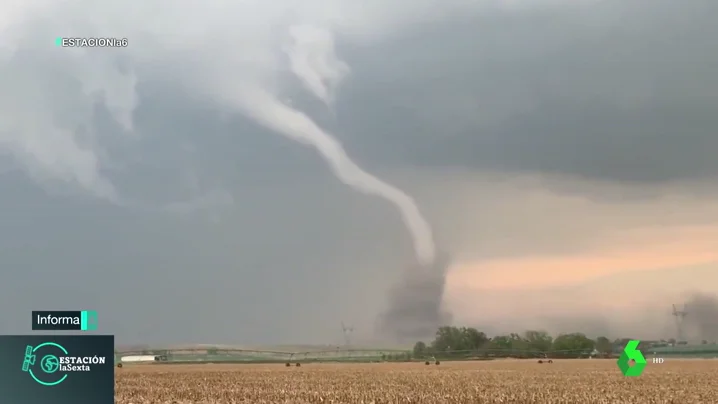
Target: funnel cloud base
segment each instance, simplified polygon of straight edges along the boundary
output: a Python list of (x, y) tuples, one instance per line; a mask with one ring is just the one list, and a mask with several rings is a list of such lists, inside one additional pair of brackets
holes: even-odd
[(400, 342), (412, 342), (433, 337), (438, 327), (451, 324), (452, 315), (442, 307), (447, 271), (450, 261), (448, 254), (443, 253), (438, 255), (433, 263), (427, 265), (417, 264), (409, 268), (403, 273), (399, 283), (391, 289), (389, 299), (389, 306), (386, 312), (380, 315), (378, 331), (384, 337)]

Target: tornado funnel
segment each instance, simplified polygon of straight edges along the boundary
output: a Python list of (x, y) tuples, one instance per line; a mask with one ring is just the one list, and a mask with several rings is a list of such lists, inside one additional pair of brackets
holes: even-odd
[(398, 342), (412, 342), (433, 338), (438, 327), (451, 324), (452, 315), (443, 309), (442, 304), (447, 272), (450, 262), (448, 254), (443, 253), (438, 255), (432, 264), (426, 265), (417, 264), (406, 269), (403, 273), (398, 284), (390, 290), (388, 310), (379, 317), (379, 331), (382, 336), (390, 338)]

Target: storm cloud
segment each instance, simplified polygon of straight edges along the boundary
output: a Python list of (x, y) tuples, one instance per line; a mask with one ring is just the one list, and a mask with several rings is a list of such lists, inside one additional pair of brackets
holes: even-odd
[[(237, 102), (246, 86), (259, 85), (337, 136), (356, 163), (411, 194), (435, 231), (436, 244), (453, 258), (438, 291), (432, 293), (460, 324), (480, 324), (495, 330), (544, 326), (554, 331), (597, 328), (619, 334), (642, 328), (649, 334), (664, 334), (671, 315), (644, 316), (651, 307), (669, 307), (689, 290), (715, 294), (717, 215), (718, 98), (715, 5), (712, 1), (591, 1), (424, 1), (318, 2), (193, 2), (150, 0), (141, 3), (72, 1), (61, 3), (39, 1), (6, 2), (0, 8), (0, 247), (4, 262), (0, 304), (17, 308), (0, 316), (0, 327), (8, 333), (25, 333), (30, 310), (90, 308), (99, 311), (103, 330), (129, 342), (202, 342), (257, 343), (342, 341), (341, 320), (356, 325), (356, 341), (372, 339), (375, 320), (403, 295), (393, 287), (407, 284), (404, 270), (417, 260), (400, 218), (386, 202), (354, 193), (336, 179), (316, 152), (281, 136), (255, 121)], [(349, 67), (342, 83), (331, 95), (332, 109), (309, 95), (314, 87), (298, 80), (286, 51), (293, 26), (318, 26), (333, 36), (337, 57)], [(66, 49), (53, 46), (56, 36), (127, 36), (130, 45), (123, 49)], [(633, 277), (641, 282), (629, 297), (618, 290), (618, 280)], [(429, 313), (433, 325), (447, 320), (435, 304)], [(565, 301), (580, 293), (582, 304), (566, 306)]]
[[(448, 24), (421, 25), (398, 40), (362, 52), (385, 56), (353, 67), (356, 80), (346, 86), (338, 111), (340, 118), (345, 110), (349, 129), (357, 135), (351, 149), (361, 151), (365, 157), (389, 165), (402, 161), (416, 166), (448, 167), (509, 172), (538, 172), (613, 181), (648, 182), (694, 179), (714, 180), (718, 172), (718, 163), (709, 156), (718, 146), (715, 113), (718, 86), (711, 77), (718, 66), (718, 56), (709, 50), (718, 30), (711, 22), (715, 5), (706, 1), (690, 1), (679, 4), (662, 0), (652, 3), (649, 9), (641, 1), (599, 1), (589, 7), (559, 7), (508, 13), (504, 12), (469, 14)], [(388, 93), (381, 105), (368, 100), (377, 90)], [(387, 71), (393, 73), (391, 81), (386, 78)]]

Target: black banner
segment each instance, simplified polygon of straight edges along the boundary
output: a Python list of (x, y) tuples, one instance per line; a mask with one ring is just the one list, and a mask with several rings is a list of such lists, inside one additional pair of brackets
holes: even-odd
[(65, 336), (51, 335), (16, 335), (14, 336), (0, 336), (0, 400), (4, 404), (114, 404), (114, 336), (100, 335)]

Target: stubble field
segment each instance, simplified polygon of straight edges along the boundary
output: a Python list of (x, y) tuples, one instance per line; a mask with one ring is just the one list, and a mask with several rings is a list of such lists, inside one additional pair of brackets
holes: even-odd
[(448, 403), (599, 404), (645, 404), (671, 403), (680, 404), (718, 403), (718, 360), (669, 360), (662, 364), (648, 364), (642, 376), (631, 378), (622, 377), (614, 360), (558, 360), (551, 364), (539, 364), (533, 360), (507, 360), (445, 363), (427, 366), (421, 363), (339, 364), (309, 364), (288, 368), (281, 364), (274, 365), (144, 365), (128, 366), (116, 370), (116, 404), (220, 404), (243, 403), (261, 404), (292, 403), (302, 404), (309, 403), (412, 403), (431, 404)]

